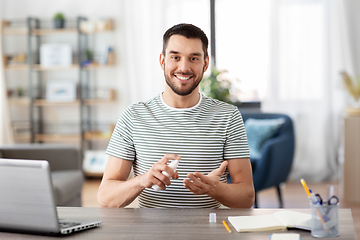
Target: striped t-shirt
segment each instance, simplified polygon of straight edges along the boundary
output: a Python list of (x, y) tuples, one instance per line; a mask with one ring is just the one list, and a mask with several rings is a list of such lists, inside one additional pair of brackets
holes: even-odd
[[(200, 100), (193, 108), (173, 108), (167, 105), (160, 94), (147, 102), (141, 102), (130, 106), (120, 115), (106, 151), (110, 155), (121, 159), (133, 161), (134, 176), (138, 176), (146, 172), (167, 153), (177, 154), (182, 157), (177, 169), (180, 179), (171, 179), (171, 185), (164, 190), (156, 191), (151, 188), (146, 188), (139, 196), (139, 207), (174, 208), (218, 208), (221, 204), (207, 195), (195, 195), (183, 186), (183, 181), (188, 173), (199, 172), (206, 174), (219, 167), (224, 160), (250, 157), (245, 129), (241, 115), (235, 106), (201, 95)], [(226, 182), (226, 171), (219, 181)]]

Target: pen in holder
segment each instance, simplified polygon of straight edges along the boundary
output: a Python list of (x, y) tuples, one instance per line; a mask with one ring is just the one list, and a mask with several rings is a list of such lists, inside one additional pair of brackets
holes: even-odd
[(330, 204), (324, 203), (323, 205), (317, 204), (311, 204), (311, 213), (312, 217), (311, 224), (311, 235), (314, 237), (335, 237), (339, 236), (338, 209), (339, 204)]
[(337, 196), (331, 196), (328, 200), (323, 202), (323, 200), (319, 194), (314, 194), (308, 187), (304, 179), (299, 180), (303, 186), (305, 191), (307, 194), (310, 201), (311, 209), (312, 220), (311, 225), (311, 232), (312, 236), (317, 237), (335, 237), (339, 235), (338, 222), (338, 204), (339, 200)]

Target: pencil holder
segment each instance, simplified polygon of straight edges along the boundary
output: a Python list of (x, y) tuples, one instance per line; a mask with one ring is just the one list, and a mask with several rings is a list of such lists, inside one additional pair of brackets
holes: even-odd
[(331, 205), (327, 204), (320, 205), (318, 204), (311, 204), (311, 213), (312, 217), (311, 224), (311, 235), (314, 237), (323, 238), (335, 237), (339, 236), (339, 232), (338, 211), (338, 204)]

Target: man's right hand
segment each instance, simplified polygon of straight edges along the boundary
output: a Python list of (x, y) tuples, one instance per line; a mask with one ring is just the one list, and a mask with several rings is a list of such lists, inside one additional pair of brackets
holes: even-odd
[(156, 163), (151, 167), (149, 171), (141, 175), (140, 183), (143, 188), (151, 188), (154, 184), (159, 186), (162, 190), (165, 190), (167, 185), (168, 187), (171, 183), (170, 179), (161, 172), (164, 171), (173, 179), (178, 179), (179, 177), (178, 173), (169, 167), (167, 164), (169, 160), (179, 160), (182, 158), (178, 155), (174, 154), (165, 154), (163, 158), (162, 158)]

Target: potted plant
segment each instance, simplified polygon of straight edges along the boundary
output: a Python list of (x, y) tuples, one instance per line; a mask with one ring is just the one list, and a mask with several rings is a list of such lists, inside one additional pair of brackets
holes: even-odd
[(341, 73), (345, 87), (348, 92), (352, 97), (354, 101), (354, 107), (360, 108), (360, 78), (356, 77), (357, 78), (351, 78), (345, 71), (341, 72)]
[(231, 84), (230, 80), (221, 77), (221, 75), (226, 73), (226, 71), (220, 71), (215, 68), (213, 68), (212, 67), (210, 76), (206, 77), (204, 77), (200, 84), (200, 88), (201, 92), (207, 96), (217, 99), (224, 102), (231, 103), (232, 103), (231, 99), (230, 98), (230, 93), (229, 89), (231, 88)]
[(352, 78), (347, 72), (343, 71), (341, 74), (343, 81), (343, 82), (348, 93), (349, 94), (350, 94), (353, 99), (353, 103), (349, 106), (347, 108), (347, 112), (352, 115), (359, 115), (360, 113), (360, 78), (358, 77), (356, 77)]
[(56, 13), (53, 18), (54, 23), (54, 27), (58, 29), (63, 28), (64, 28), (65, 17), (64, 16), (62, 13)]

